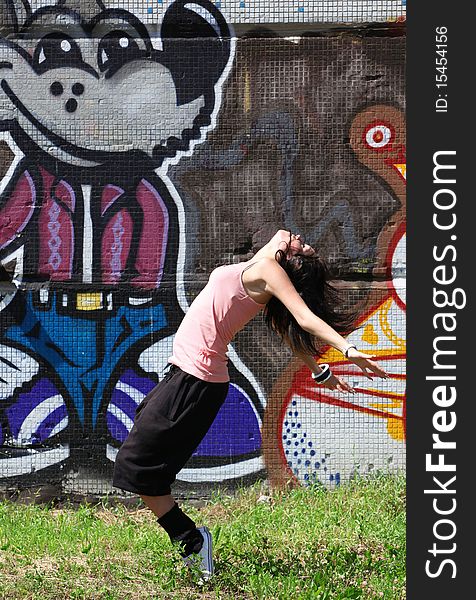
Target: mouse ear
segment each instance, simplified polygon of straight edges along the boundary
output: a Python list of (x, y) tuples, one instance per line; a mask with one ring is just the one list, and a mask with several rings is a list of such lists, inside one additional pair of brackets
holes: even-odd
[(166, 11), (161, 27), (161, 33), (164, 61), (171, 72), (176, 88), (178, 105), (187, 103), (203, 95), (212, 94), (214, 86), (221, 76), (229, 60), (231, 49), (230, 30), (221, 12), (209, 0), (175, 0)]
[(22, 28), (23, 24), (31, 15), (32, 11), (28, 0), (0, 0), (0, 31), (3, 30), (16, 33)]
[(165, 14), (161, 28), (162, 37), (181, 38), (206, 37), (211, 37), (230, 38), (230, 30), (222, 14), (213, 3), (208, 0), (177, 0), (170, 5)]

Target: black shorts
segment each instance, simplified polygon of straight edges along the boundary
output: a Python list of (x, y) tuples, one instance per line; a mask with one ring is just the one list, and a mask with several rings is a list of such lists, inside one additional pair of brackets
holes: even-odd
[(206, 434), (213, 422), (226, 397), (229, 383), (212, 383), (201, 380), (172, 365), (169, 371), (156, 387), (152, 389), (137, 407), (134, 419), (134, 424), (128, 436), (120, 448), (116, 457), (113, 476), (113, 486), (138, 494), (154, 496), (171, 494), (170, 486), (175, 480), (177, 474), (183, 467)]

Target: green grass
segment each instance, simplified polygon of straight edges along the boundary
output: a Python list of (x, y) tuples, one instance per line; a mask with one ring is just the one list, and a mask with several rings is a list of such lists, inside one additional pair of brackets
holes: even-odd
[(374, 599), (400, 600), (405, 598), (405, 482), (403, 477), (385, 477), (381, 476), (342, 485), (331, 491), (319, 487), (294, 489), (284, 492), (270, 492), (268, 498), (258, 501), (263, 490), (256, 486), (242, 490), (233, 497), (217, 493), (201, 509), (179, 503), (198, 524), (208, 524), (214, 536), (215, 577), (203, 586), (198, 586), (150, 511), (142, 505), (135, 509), (106, 504), (55, 507), (52, 503), (23, 505), (9, 501), (0, 502), (0, 600), (70, 600), (235, 599), (325, 600), (338, 599)]

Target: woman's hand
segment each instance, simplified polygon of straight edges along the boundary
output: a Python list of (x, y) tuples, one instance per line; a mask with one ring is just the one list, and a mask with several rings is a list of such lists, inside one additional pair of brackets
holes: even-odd
[(321, 384), (318, 384), (318, 387), (326, 388), (332, 390), (337, 390), (343, 392), (349, 392), (354, 394), (355, 390), (347, 383), (342, 379), (332, 373), (331, 377)]
[(362, 371), (366, 377), (372, 380), (374, 375), (387, 379), (389, 376), (375, 361), (371, 360), (374, 356), (363, 353), (354, 348), (350, 348), (347, 353), (347, 357), (349, 361), (357, 365)]

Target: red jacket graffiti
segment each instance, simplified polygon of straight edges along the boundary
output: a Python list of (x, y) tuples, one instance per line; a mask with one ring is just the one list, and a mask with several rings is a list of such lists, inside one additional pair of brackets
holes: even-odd
[[(125, 190), (113, 184), (108, 184), (95, 191), (90, 187), (83, 185), (76, 189), (63, 179), (59, 180), (43, 168), (39, 168), (41, 181), (37, 183), (28, 170), (21, 172), (5, 205), (0, 211), (0, 249), (6, 249), (24, 231), (31, 234), (26, 236), (30, 249), (32, 240), (37, 240), (37, 246), (31, 254), (37, 258), (36, 273), (47, 277), (54, 281), (69, 281), (80, 271), (84, 283), (117, 284), (131, 273), (130, 284), (141, 289), (153, 289), (159, 286), (163, 270), (169, 223), (169, 215), (165, 204), (156, 188), (144, 177), (135, 188), (134, 202), (124, 203)], [(97, 207), (91, 205), (91, 191), (101, 197)]]

